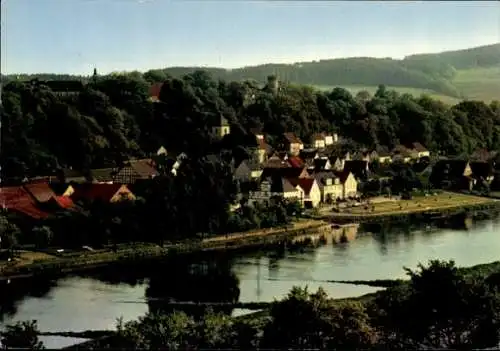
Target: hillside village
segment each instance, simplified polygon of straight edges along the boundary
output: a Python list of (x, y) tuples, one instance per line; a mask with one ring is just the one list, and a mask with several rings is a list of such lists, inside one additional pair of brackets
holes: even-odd
[[(402, 193), (416, 190), (445, 189), (459, 191), (471, 191), (488, 192), (500, 189), (500, 164), (496, 163), (496, 153), (485, 150), (478, 150), (467, 159), (434, 155), (421, 144), (417, 142), (407, 145), (398, 145), (392, 150), (371, 150), (367, 149), (347, 150), (343, 147), (343, 138), (337, 134), (327, 132), (314, 134), (311, 144), (307, 145), (292, 132), (284, 133), (277, 141), (277, 146), (273, 148), (267, 143), (265, 134), (258, 130), (251, 130), (256, 144), (250, 151), (250, 157), (237, 163), (232, 159), (231, 166), (234, 181), (238, 184), (240, 191), (236, 203), (230, 208), (237, 209), (241, 201), (249, 204), (266, 203), (277, 197), (290, 200), (296, 200), (305, 208), (325, 207), (335, 204), (347, 205), (351, 202), (368, 202), (371, 196), (389, 195), (399, 181)], [(97, 201), (111, 203), (136, 200), (135, 190), (153, 178), (168, 174), (176, 176), (177, 170), (189, 156), (185, 153), (171, 154), (163, 145), (148, 159), (132, 159), (118, 167), (99, 169), (93, 169), (86, 175), (71, 169), (61, 169), (53, 174), (24, 179), (22, 185), (2, 187), (0, 193), (3, 209), (24, 215), (34, 220), (44, 219), (53, 214)], [(222, 117), (212, 128), (212, 137), (220, 139), (231, 133), (231, 125)]]

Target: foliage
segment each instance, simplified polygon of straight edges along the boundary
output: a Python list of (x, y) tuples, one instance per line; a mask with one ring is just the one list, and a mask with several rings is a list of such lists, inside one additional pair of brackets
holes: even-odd
[(7, 325), (2, 333), (2, 337), (0, 345), (5, 349), (19, 349), (23, 348), (26, 349), (37, 350), (44, 349), (43, 343), (38, 340), (38, 334), (39, 332), (36, 319), (31, 321), (18, 322), (12, 325)]

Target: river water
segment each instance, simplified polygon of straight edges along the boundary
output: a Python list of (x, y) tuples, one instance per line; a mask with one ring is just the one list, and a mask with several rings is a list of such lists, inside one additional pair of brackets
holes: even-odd
[[(210, 260), (224, 263), (216, 275), (211, 273), (202, 277), (185, 279), (187, 268), (178, 264), (157, 265), (137, 272), (127, 269), (106, 272), (97, 276), (74, 276), (62, 278), (56, 281), (24, 281), (21, 288), (12, 289), (2, 285), (0, 293), (0, 329), (6, 324), (21, 320), (36, 319), (42, 332), (115, 329), (117, 318), (121, 317), (125, 320), (137, 319), (149, 310), (160, 307), (146, 301), (145, 296), (170, 296), (178, 300), (191, 301), (239, 301), (244, 302), (269, 301), (283, 297), (294, 285), (307, 286), (313, 291), (322, 286), (331, 296), (339, 298), (361, 295), (378, 290), (371, 287), (329, 283), (325, 280), (362, 280), (396, 278), (404, 278), (403, 266), (415, 268), (419, 262), (424, 263), (431, 259), (453, 259), (458, 265), (467, 266), (500, 260), (500, 220), (476, 222), (467, 230), (437, 229), (393, 229), (381, 234), (372, 234), (355, 227), (349, 228), (348, 237), (352, 240), (344, 244), (334, 244), (329, 241), (318, 246), (295, 250), (240, 253), (229, 258), (220, 254)], [(73, 338), (42, 337), (48, 348), (60, 348), (80, 341)], [(240, 314), (245, 311), (235, 310), (233, 314)]]

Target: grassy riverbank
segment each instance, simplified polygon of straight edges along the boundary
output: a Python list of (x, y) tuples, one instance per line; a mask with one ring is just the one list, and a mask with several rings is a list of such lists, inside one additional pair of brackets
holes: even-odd
[(423, 196), (415, 197), (409, 200), (397, 199), (389, 199), (377, 203), (363, 204), (359, 206), (341, 209), (337, 212), (332, 211), (328, 213), (323, 212), (321, 216), (315, 218), (328, 219), (340, 222), (359, 222), (370, 221), (393, 217), (402, 217), (414, 214), (447, 215), (458, 210), (475, 210), (496, 208), (500, 208), (500, 201), (492, 198), (449, 192), (443, 192), (435, 195)]
[(120, 262), (159, 258), (174, 255), (184, 254), (215, 250), (227, 250), (260, 245), (289, 238), (296, 236), (329, 228), (328, 224), (322, 221), (314, 220), (300, 220), (289, 225), (277, 228), (266, 229), (211, 237), (197, 240), (192, 240), (168, 244), (163, 246), (147, 243), (137, 243), (120, 245), (115, 252), (110, 248), (92, 251), (51, 254), (45, 252), (27, 251), (19, 251), (16, 259), (11, 262), (0, 263), (0, 280), (29, 277), (40, 274), (60, 274), (94, 268)]

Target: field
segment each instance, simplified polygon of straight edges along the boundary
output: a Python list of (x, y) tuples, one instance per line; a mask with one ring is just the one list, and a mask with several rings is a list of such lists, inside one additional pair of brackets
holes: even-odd
[[(424, 94), (448, 104), (452, 105), (458, 103), (460, 99), (440, 94), (435, 92), (431, 90), (419, 89), (420, 88), (403, 87), (387, 86), (386, 88), (390, 90), (394, 90), (402, 94), (406, 93), (418, 97)], [(350, 86), (338, 86), (345, 89), (354, 95), (360, 91), (366, 91), (373, 95), (374, 95), (378, 88), (377, 86), (359, 86), (354, 85)], [(337, 86), (331, 86), (313, 85), (313, 87), (319, 90), (324, 91), (330, 91)]]
[(452, 82), (468, 99), (472, 99), (483, 100), (487, 102), (494, 100), (500, 100), (500, 65), (486, 68), (477, 68), (465, 70), (459, 70)]
[(343, 217), (348, 216), (357, 216), (361, 215), (367, 216), (387, 214), (406, 214), (427, 211), (448, 209), (457, 208), (464, 206), (492, 203), (494, 200), (488, 198), (462, 194), (445, 192), (440, 194), (424, 197), (416, 197), (410, 200), (387, 201), (368, 205), (366, 209), (364, 205), (343, 210), (337, 214), (335, 214)]

